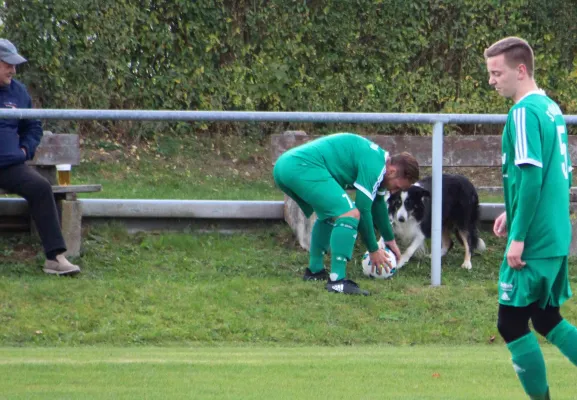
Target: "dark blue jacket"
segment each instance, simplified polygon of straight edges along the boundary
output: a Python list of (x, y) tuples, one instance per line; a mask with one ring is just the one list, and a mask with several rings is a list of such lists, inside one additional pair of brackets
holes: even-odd
[[(41, 139), (43, 133), (40, 120), (22, 119), (0, 119), (0, 168), (4, 168), (13, 165), (22, 163), (33, 158), (37, 147)], [(13, 78), (9, 86), (0, 86), (0, 108), (32, 108), (32, 101), (24, 85)], [(24, 155), (22, 148), (26, 149), (27, 156)]]

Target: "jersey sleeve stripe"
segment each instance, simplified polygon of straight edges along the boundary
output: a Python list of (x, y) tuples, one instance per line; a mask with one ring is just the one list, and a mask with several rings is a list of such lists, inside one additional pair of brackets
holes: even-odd
[[(385, 165), (382, 170), (376, 183), (374, 184), (372, 192), (372, 198), (374, 199), (379, 187), (383, 181), (386, 170), (386, 162)], [(385, 159), (386, 161), (386, 157), (385, 155)]]
[(515, 109), (513, 112), (513, 118), (515, 129), (515, 159), (520, 159), (521, 157), (519, 151), (520, 147), (519, 142), (520, 144), (519, 137), (519, 128), (518, 113), (519, 109)]
[(353, 185), (355, 188), (359, 190), (368, 197), (372, 201), (374, 201), (374, 197), (375, 197), (371, 192), (361, 185), (359, 183), (355, 182)]
[(526, 119), (526, 110), (523, 106), (522, 108), (515, 109), (513, 113), (516, 135), (515, 148), (516, 160), (526, 159), (528, 154), (527, 151)]
[(526, 120), (526, 108), (522, 108), (522, 125), (523, 129), (522, 129), (523, 149), (523, 156), (524, 158), (528, 158), (528, 146), (527, 141)]
[(536, 166), (540, 168), (544, 167), (543, 166), (543, 164), (539, 161), (528, 158), (523, 158), (525, 159), (519, 159), (515, 160), (515, 165), (528, 164)]

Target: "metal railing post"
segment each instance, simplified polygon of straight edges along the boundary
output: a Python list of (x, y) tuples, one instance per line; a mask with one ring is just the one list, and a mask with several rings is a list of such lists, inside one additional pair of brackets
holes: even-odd
[(441, 255), (442, 233), (442, 179), (443, 157), (443, 134), (444, 126), (443, 122), (435, 122), (433, 127), (432, 166), (432, 217), (431, 240), (431, 286), (441, 286)]

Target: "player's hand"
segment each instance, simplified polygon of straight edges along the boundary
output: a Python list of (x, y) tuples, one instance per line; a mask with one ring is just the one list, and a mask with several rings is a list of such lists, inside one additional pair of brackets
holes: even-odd
[(504, 212), (495, 220), (493, 230), (494, 234), (498, 237), (506, 237), (507, 235), (507, 227), (506, 212)]
[(507, 254), (507, 261), (509, 266), (514, 269), (519, 270), (523, 268), (526, 264), (521, 258), (524, 248), (524, 242), (518, 241), (511, 241)]
[(379, 249), (374, 252), (369, 253), (371, 264), (371, 272), (374, 273), (376, 272), (380, 276), (382, 272), (383, 267), (388, 274), (391, 269), (390, 261), (386, 252), (382, 249)]
[(391, 241), (385, 242), (386, 246), (388, 246), (395, 255), (397, 261), (398, 260), (401, 258), (401, 253), (397, 245), (395, 240), (394, 239)]

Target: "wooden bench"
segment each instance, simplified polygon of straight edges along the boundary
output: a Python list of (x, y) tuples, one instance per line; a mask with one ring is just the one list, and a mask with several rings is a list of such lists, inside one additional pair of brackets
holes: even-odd
[[(486, 168), (500, 168), (502, 164), (500, 135), (480, 135), (476, 136), (445, 136), (443, 142), (443, 167), (468, 167), (481, 169)], [(372, 135), (366, 137), (378, 144), (392, 154), (407, 151), (414, 155), (421, 167), (432, 167), (432, 137), (414, 136), (402, 136)], [(285, 195), (284, 219), (291, 227), (301, 246), (308, 251), (310, 242), (310, 233), (316, 217), (314, 215), (308, 221), (295, 202)], [(289, 149), (321, 136), (308, 135), (302, 131), (287, 131), (281, 134), (275, 134), (271, 136), (271, 157), (273, 165), (281, 154)], [(573, 238), (571, 246), (571, 255), (577, 254), (577, 224), (574, 217), (577, 210), (577, 187), (571, 187), (571, 205), (573, 228)], [(577, 164), (577, 136), (569, 136), (569, 148), (572, 160)], [(502, 186), (483, 186), (476, 189), (481, 193), (502, 194)], [(488, 207), (488, 204), (482, 204), (481, 207)]]
[[(56, 164), (69, 164), (73, 166), (78, 166), (81, 160), (80, 143), (78, 135), (74, 134), (53, 134), (46, 130), (36, 151), (34, 159), (26, 162), (32, 166), (51, 183), (61, 220), (61, 226), (67, 249), (67, 255), (76, 256), (80, 255), (81, 242), (82, 211), (77, 197), (77, 193), (97, 192), (102, 190), (101, 184), (85, 185), (74, 185), (60, 186), (57, 182)], [(10, 194), (5, 191), (0, 189), (0, 194)], [(72, 182), (74, 179), (74, 167), (72, 171)]]

